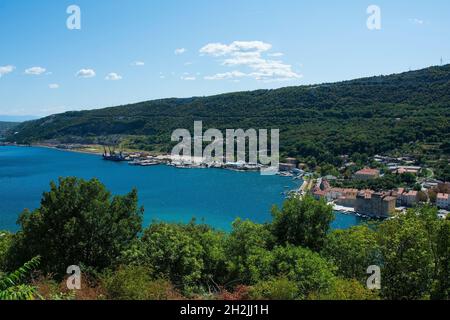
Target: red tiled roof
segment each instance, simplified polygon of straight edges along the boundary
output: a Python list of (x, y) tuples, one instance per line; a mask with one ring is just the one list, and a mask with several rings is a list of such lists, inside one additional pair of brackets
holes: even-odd
[(379, 170), (375, 169), (367, 168), (365, 168), (357, 172), (356, 173), (356, 174), (369, 175), (375, 175), (379, 174)]
[(447, 194), (439, 193), (437, 196), (438, 199), (447, 200), (449, 199), (449, 194)]

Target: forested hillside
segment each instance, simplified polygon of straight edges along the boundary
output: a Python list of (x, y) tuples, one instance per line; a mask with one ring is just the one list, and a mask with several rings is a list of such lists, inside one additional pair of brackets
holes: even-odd
[(347, 154), (351, 155), (358, 154), (369, 155), (395, 150), (409, 144), (415, 146), (434, 146), (422, 148), (439, 156), (448, 156), (450, 141), (449, 119), (450, 113), (450, 65), (392, 75), (367, 78), (337, 83), (233, 93), (207, 97), (196, 97), (184, 99), (165, 99), (91, 111), (69, 112), (21, 124), (7, 137), (11, 141), (29, 143), (50, 140), (60, 142), (100, 143), (119, 139), (124, 144), (135, 148), (166, 152), (171, 149), (170, 134), (175, 128), (192, 128), (194, 120), (203, 120), (205, 128), (281, 128), (281, 151), (284, 156), (296, 156), (311, 162), (339, 164), (339, 155)]
[(6, 122), (0, 121), (0, 138), (4, 136), (7, 131), (12, 129), (13, 128), (18, 125), (18, 123), (12, 122)]

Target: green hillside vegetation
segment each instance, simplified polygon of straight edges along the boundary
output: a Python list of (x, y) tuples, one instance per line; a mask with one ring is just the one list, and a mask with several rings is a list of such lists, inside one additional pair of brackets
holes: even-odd
[(20, 123), (10, 122), (6, 122), (0, 121), (0, 137), (1, 139), (5, 135), (7, 131), (11, 130), (19, 124)]
[[(363, 225), (344, 230), (330, 230), (330, 222), (335, 218), (331, 206), (310, 197), (288, 199), (281, 208), (273, 208), (273, 222), (264, 224), (236, 219), (229, 234), (201, 224), (176, 224), (156, 222), (142, 230), (143, 210), (138, 207), (137, 190), (123, 196), (114, 196), (97, 180), (86, 181), (74, 178), (66, 178), (51, 184), (50, 190), (43, 195), (40, 207), (32, 212), (24, 211), (19, 218), (20, 230), (15, 234), (0, 231), (0, 299), (86, 299), (149, 300), (189, 298), (238, 300), (259, 299), (320, 299), (335, 300), (400, 299), (449, 299), (450, 221), (438, 219), (435, 207), (417, 207), (395, 218), (370, 226)], [(66, 268), (73, 264), (80, 266), (82, 271), (82, 289), (73, 293), (65, 287)], [(369, 276), (366, 271), (372, 264), (381, 267), (381, 290), (368, 290), (366, 283)], [(26, 276), (32, 266), (35, 272), (32, 278)], [(12, 278), (18, 271), (20, 276)]]
[(441, 157), (448, 158), (450, 151), (450, 134), (448, 121), (450, 114), (450, 65), (391, 75), (373, 77), (337, 83), (232, 93), (208, 97), (177, 98), (150, 101), (134, 104), (90, 111), (70, 112), (20, 124), (14, 131), (19, 131), (17, 135), (10, 134), (7, 139), (23, 143), (40, 142), (44, 141), (94, 143), (114, 143), (120, 141), (123, 147), (159, 152), (169, 152), (173, 144), (169, 141), (173, 129), (184, 128), (192, 130), (194, 121), (203, 121), (204, 128), (234, 129), (263, 128), (280, 128), (281, 156), (293, 156), (312, 165), (328, 163), (336, 166), (341, 164), (340, 154), (361, 157), (390, 152), (402, 149), (431, 161), (438, 161)]

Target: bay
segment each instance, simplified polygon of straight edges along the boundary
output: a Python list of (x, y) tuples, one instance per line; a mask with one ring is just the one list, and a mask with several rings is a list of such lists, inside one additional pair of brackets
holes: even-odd
[[(271, 221), (270, 209), (274, 205), (281, 205), (284, 199), (283, 192), (297, 188), (301, 181), (279, 176), (263, 176), (255, 172), (239, 172), (217, 169), (179, 169), (163, 165), (150, 167), (131, 166), (126, 163), (118, 163), (103, 161), (100, 156), (38, 147), (0, 147), (0, 230), (18, 231), (16, 221), (19, 215), (25, 208), (34, 209), (38, 207), (43, 192), (48, 190), (50, 181), (56, 181), (60, 177), (73, 176), (86, 179), (97, 178), (114, 194), (124, 194), (137, 187), (140, 205), (145, 207), (144, 226), (149, 225), (153, 220), (172, 222), (188, 222), (194, 217), (200, 222), (204, 222), (218, 229), (229, 231), (232, 223), (237, 217), (261, 223)], [(336, 220), (332, 223), (332, 228), (348, 228), (361, 222), (359, 217), (336, 213)]]

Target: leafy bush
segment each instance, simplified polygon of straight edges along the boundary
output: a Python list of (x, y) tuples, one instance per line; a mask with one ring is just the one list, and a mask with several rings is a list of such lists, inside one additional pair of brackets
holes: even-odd
[(354, 279), (350, 280), (346, 279), (336, 279), (332, 287), (328, 291), (317, 294), (318, 293), (311, 293), (307, 299), (314, 300), (379, 300), (379, 296), (377, 291), (372, 291), (364, 287), (361, 283)]
[(267, 277), (269, 272), (269, 264), (272, 260), (270, 253), (267, 249), (273, 241), (271, 233), (266, 226), (248, 221), (243, 221), (238, 218), (232, 225), (233, 229), (226, 241), (226, 247), (227, 267), (229, 274), (229, 280), (232, 281), (238, 279), (245, 284), (253, 284)]
[(15, 271), (5, 276), (0, 277), (0, 300), (31, 300), (35, 299), (37, 292), (35, 287), (22, 283), (29, 275), (32, 270), (36, 269), (40, 262), (40, 257), (36, 257), (31, 260)]
[(253, 286), (250, 290), (250, 298), (256, 300), (294, 300), (299, 298), (299, 292), (297, 284), (291, 281), (285, 277), (280, 277), (260, 282)]
[(6, 270), (7, 261), (7, 255), (12, 244), (12, 240), (13, 236), (11, 233), (4, 231), (0, 231), (0, 274), (2, 273), (1, 272)]
[(152, 267), (157, 275), (169, 279), (176, 285), (182, 288), (185, 293), (188, 293), (195, 289), (200, 291), (210, 286), (216, 286), (216, 282), (223, 278), (225, 273), (225, 259), (223, 245), (223, 235), (217, 232), (213, 232), (210, 228), (202, 225), (195, 225), (194, 222), (188, 225), (161, 223), (155, 223), (150, 226), (144, 231), (141, 242), (141, 249), (140, 259), (143, 263)]
[(311, 292), (327, 292), (332, 286), (335, 279), (335, 273), (336, 267), (323, 258), (317, 253), (305, 248), (292, 246), (276, 247), (272, 252), (273, 258), (271, 274), (285, 277), (296, 284), (298, 289), (299, 297), (304, 299)]
[(335, 230), (328, 235), (322, 252), (323, 256), (327, 258), (337, 266), (339, 275), (346, 278), (359, 280), (364, 284), (367, 278), (366, 270), (370, 265), (380, 265), (380, 255), (375, 232), (366, 226), (358, 226), (345, 230)]
[(58, 185), (52, 182), (50, 191), (44, 193), (40, 207), (32, 212), (26, 211), (22, 213), (19, 219), (21, 230), (15, 235), (12, 255), (15, 262), (24, 261), (35, 255), (42, 255), (41, 269), (45, 272), (52, 272), (58, 275), (65, 274), (67, 267), (71, 265), (82, 265), (100, 270), (111, 266), (122, 251), (129, 247), (130, 243), (136, 238), (141, 229), (143, 210), (138, 208), (137, 201), (137, 191), (133, 190), (129, 195), (111, 197), (110, 193), (96, 178), (90, 181), (74, 178), (61, 178)]
[(377, 233), (377, 239), (379, 244), (382, 257), (382, 296), (390, 300), (401, 299), (421, 299), (428, 298), (433, 284), (433, 278), (437, 271), (437, 267), (435, 259), (436, 255), (436, 234), (437, 228), (440, 223), (437, 217), (437, 211), (433, 209), (410, 210), (404, 215), (399, 215), (380, 224)]
[(294, 197), (285, 201), (281, 211), (275, 206), (272, 211), (273, 218), (272, 227), (273, 233), (279, 245), (289, 244), (306, 247), (318, 252), (322, 247), (330, 227), (331, 222), (335, 219), (333, 211), (331, 206), (327, 205), (325, 201), (317, 201), (309, 195), (301, 199)]
[(116, 272), (105, 275), (103, 281), (103, 286), (105, 287), (108, 299), (117, 300), (166, 300), (174, 295), (174, 290), (169, 281), (162, 279), (154, 280), (151, 275), (152, 274), (151, 270), (145, 267), (135, 266), (127, 266), (123, 267), (120, 267)]

